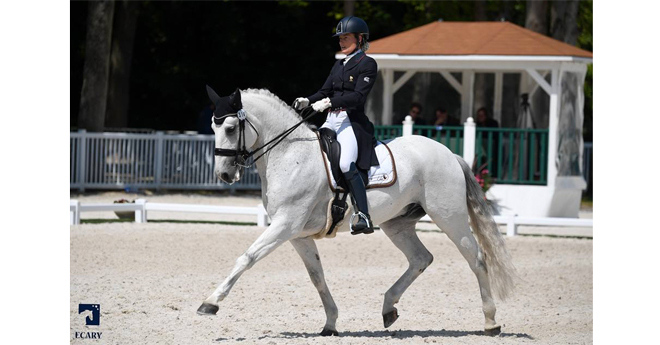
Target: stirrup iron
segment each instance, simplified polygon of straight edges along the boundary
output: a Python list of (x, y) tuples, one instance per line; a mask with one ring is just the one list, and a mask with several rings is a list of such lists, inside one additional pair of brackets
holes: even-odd
[[(351, 218), (349, 222), (349, 227), (351, 231), (351, 234), (355, 235), (364, 233), (365, 234), (370, 234), (374, 232), (373, 228), (373, 224), (369, 216), (360, 211), (357, 212), (352, 214)], [(357, 230), (357, 231), (353, 229), (354, 221), (355, 217), (358, 217), (358, 222), (360, 220), (359, 219), (363, 219), (367, 224), (366, 228), (361, 230)]]

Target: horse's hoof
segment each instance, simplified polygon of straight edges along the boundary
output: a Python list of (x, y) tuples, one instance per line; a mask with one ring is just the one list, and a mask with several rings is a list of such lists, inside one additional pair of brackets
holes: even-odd
[(485, 330), (485, 334), (489, 336), (496, 336), (500, 334), (501, 332), (501, 326), (497, 326), (497, 327), (491, 329), (487, 329)]
[(339, 334), (336, 330), (332, 330), (330, 329), (324, 328), (320, 334), (322, 336), (338, 336)]
[(202, 315), (216, 315), (219, 309), (219, 306), (210, 304), (208, 303), (204, 303), (197, 309), (197, 314)]
[(398, 319), (399, 315), (396, 308), (394, 310), (385, 314), (383, 314), (384, 326), (386, 328), (388, 328), (390, 326)]

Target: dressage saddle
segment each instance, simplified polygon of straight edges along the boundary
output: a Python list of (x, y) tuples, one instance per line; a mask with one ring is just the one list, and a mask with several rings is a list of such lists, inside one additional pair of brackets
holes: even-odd
[[(341, 156), (341, 145), (339, 141), (337, 141), (337, 133), (327, 127), (318, 129), (322, 151), (326, 153), (331, 167), (331, 172), (338, 187), (341, 187), (345, 191), (349, 190), (344, 177), (344, 175), (341, 170), (339, 164)], [(368, 176), (368, 172), (361, 169), (357, 169), (364, 182), (365, 186), (369, 184)]]
[[(337, 225), (344, 219), (346, 211), (348, 207), (346, 200), (349, 193), (349, 187), (344, 175), (340, 169), (341, 145), (337, 140), (337, 133), (328, 128), (320, 128), (318, 131), (322, 151), (326, 153), (331, 167), (331, 171), (338, 188), (335, 188), (335, 196), (332, 201), (331, 210), (332, 222), (328, 230), (327, 235), (331, 235)], [(358, 169), (359, 174), (358, 178), (362, 178), (365, 186), (368, 184), (368, 173)], [(357, 210), (357, 205), (353, 205), (355, 206)], [(356, 231), (355, 234), (360, 233)]]

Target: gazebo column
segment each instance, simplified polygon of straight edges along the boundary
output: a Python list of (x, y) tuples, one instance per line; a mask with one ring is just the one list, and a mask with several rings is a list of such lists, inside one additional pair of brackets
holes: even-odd
[(520, 74), (520, 81), (519, 96), (518, 100), (520, 100), (522, 95), (523, 94), (528, 93), (529, 95), (531, 88), (531, 87), (528, 74), (527, 75), (526, 71), (522, 71)]
[(473, 116), (474, 89), (474, 74), (475, 74), (473, 70), (466, 70), (462, 72), (462, 85), (463, 89), (461, 93), (461, 123), (466, 121), (467, 118)]
[(503, 86), (503, 72), (496, 72), (495, 75), (494, 101), (493, 118), (497, 120), (502, 128), (502, 108)]
[(558, 130), (561, 95), (561, 69), (554, 67), (551, 73), (550, 97), (548, 145), (548, 160), (547, 183), (547, 187), (555, 187), (555, 183), (558, 171), (556, 161), (557, 158)]
[(393, 78), (394, 74), (392, 69), (383, 69), (382, 72), (384, 85), (383, 88), (383, 105), (382, 124), (388, 125), (392, 124), (393, 110)]
[[(393, 97), (396, 92), (410, 79), (416, 74), (416, 70), (411, 70), (407, 71), (394, 83), (394, 70), (389, 69), (384, 71), (383, 70), (384, 84), (384, 88), (383, 111), (384, 113), (382, 121), (383, 124), (391, 124), (393, 116)], [(393, 124), (394, 125), (400, 125), (398, 124)], [(389, 94), (389, 98), (387, 97)]]

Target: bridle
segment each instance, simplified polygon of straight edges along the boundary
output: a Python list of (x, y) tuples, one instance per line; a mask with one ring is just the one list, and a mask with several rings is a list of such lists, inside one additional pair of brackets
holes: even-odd
[[(214, 148), (214, 156), (236, 157), (233, 163), (234, 166), (247, 167), (251, 166), (243, 164), (255, 153), (254, 152), (250, 152), (246, 149), (245, 140), (245, 123), (247, 122), (255, 132), (258, 139), (259, 134), (255, 127), (247, 118), (247, 112), (243, 109), (241, 109), (235, 113), (229, 113), (220, 117), (213, 116), (213, 122), (217, 125), (221, 125), (227, 117), (237, 117), (239, 121), (239, 137), (238, 144), (236, 149), (232, 149)], [(242, 163), (239, 163), (239, 158)]]
[[(238, 166), (244, 168), (249, 168), (259, 159), (276, 146), (299, 126), (310, 118), (319, 113), (309, 106), (301, 110), (300, 115), (305, 117), (300, 122), (286, 130), (282, 133), (260, 147), (252, 151), (247, 150), (245, 142), (245, 125), (246, 121), (250, 125), (257, 135), (257, 140), (259, 137), (259, 133), (252, 123), (247, 118), (247, 113), (243, 108), (234, 113), (229, 113), (219, 117), (213, 116), (213, 121), (216, 125), (220, 125), (228, 117), (237, 117), (239, 121), (239, 138), (236, 149), (214, 148), (214, 156), (235, 157), (233, 166)], [(277, 142), (271, 146), (253, 160), (251, 164), (245, 164), (245, 162), (259, 151), (277, 140)]]

